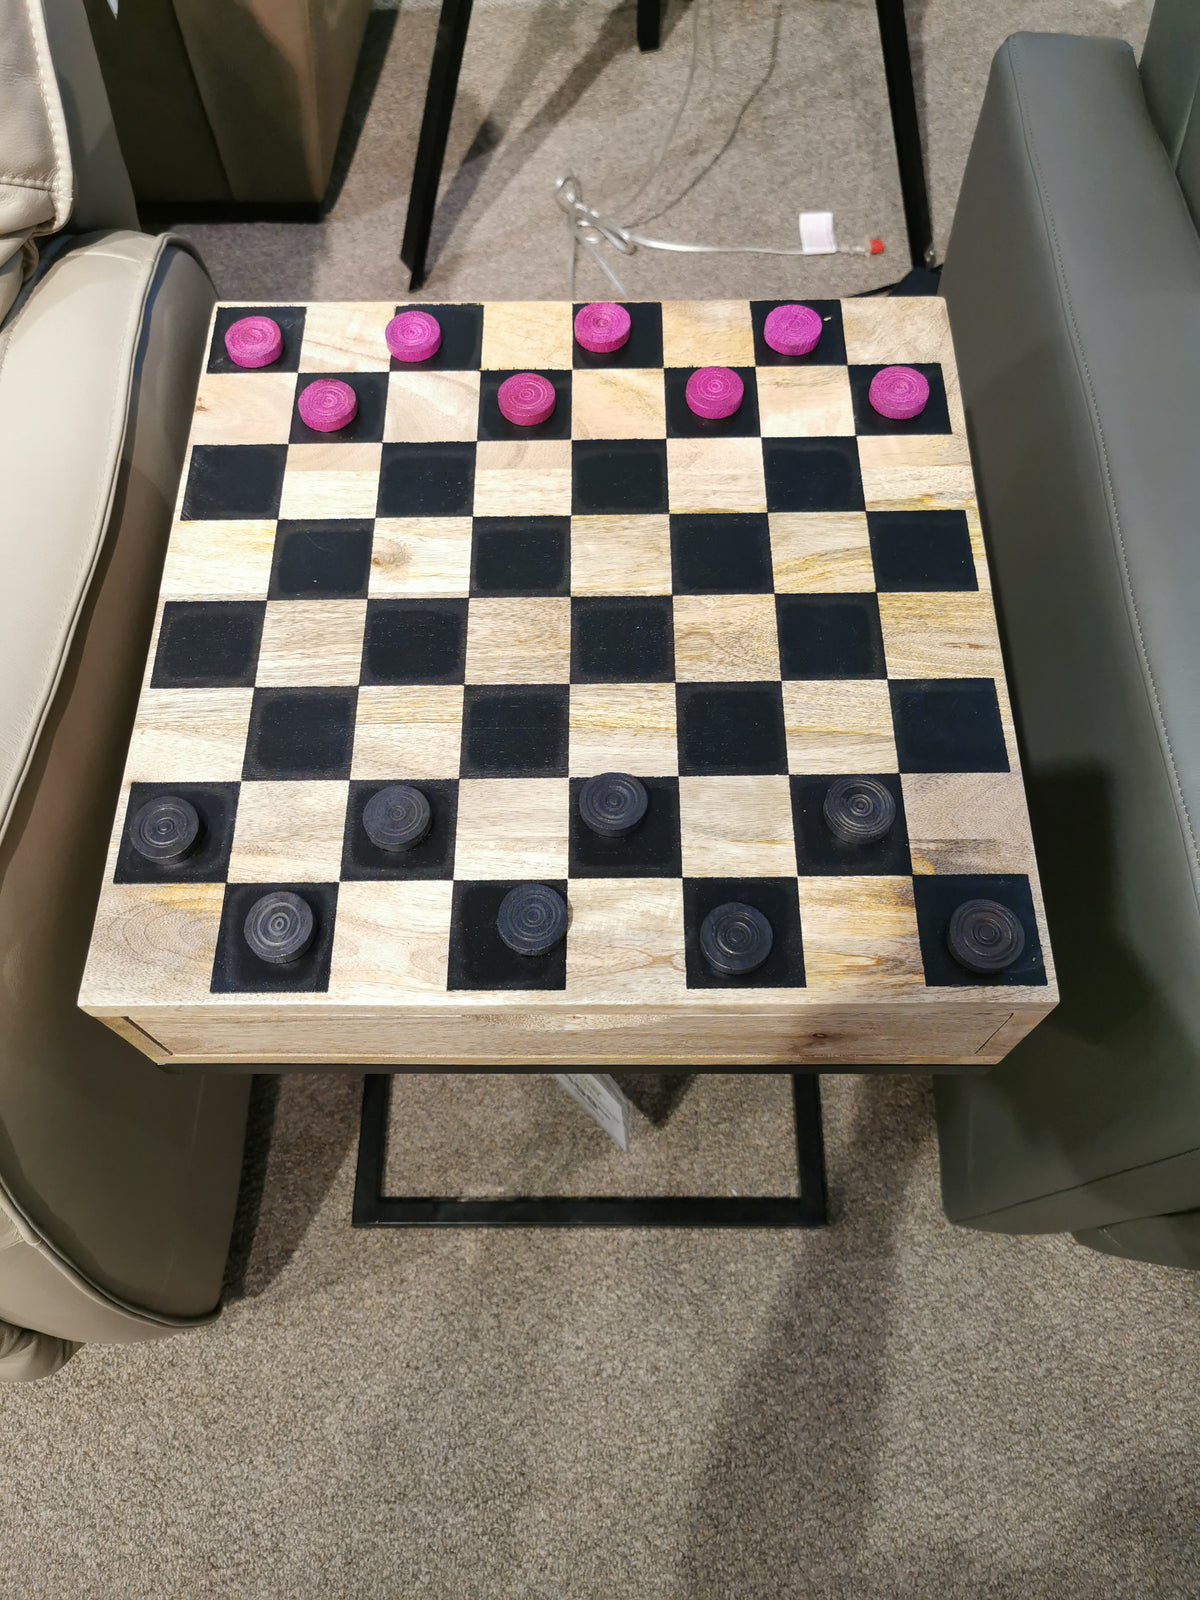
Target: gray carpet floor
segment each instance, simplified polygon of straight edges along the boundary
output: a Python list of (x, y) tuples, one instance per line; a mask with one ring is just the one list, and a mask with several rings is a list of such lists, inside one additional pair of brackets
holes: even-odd
[[(832, 1227), (815, 1233), (355, 1233), (349, 1226), (360, 1083), (354, 1078), (313, 1074), (279, 1082), (256, 1227), (240, 1227), (226, 1315), (213, 1326), (151, 1346), (84, 1349), (56, 1379), (0, 1393), (0, 1594), (4, 1600), (391, 1597), (409, 1600), (791, 1600), (843, 1596), (863, 1600), (1183, 1600), (1200, 1595), (1198, 1277), (1099, 1257), (1062, 1238), (1011, 1238), (952, 1229), (940, 1213), (930, 1087), (924, 1078), (825, 1079)], [(619, 265), (631, 296), (849, 293), (898, 276), (906, 261), (870, 0), (722, 0), (707, 7), (694, 97), (662, 175), (636, 209), (669, 238), (790, 244), (799, 208), (833, 208), (842, 237), (882, 233), (889, 255), (797, 262), (642, 253)], [(642, 180), (687, 74), (692, 22), (678, 5), (660, 55), (637, 56), (631, 4), (477, 1), (439, 218), (429, 297), (562, 295), (566, 237), (549, 186), (566, 169), (614, 209)], [(546, 1081), (418, 1078), (397, 1080), (387, 1181), (394, 1192), (687, 1190), (786, 1192), (790, 1181), (786, 1079), (696, 1079), (658, 1125), (639, 1116), (625, 1159)], [(401, 297), (397, 251), (435, 8), (406, 3), (375, 18), (334, 208), (323, 225), (191, 228), (227, 297)], [(992, 50), (1015, 27), (1144, 35), (1145, 0), (910, 0), (939, 246), (943, 245)], [(598, 295), (604, 282), (588, 267), (579, 292)]]

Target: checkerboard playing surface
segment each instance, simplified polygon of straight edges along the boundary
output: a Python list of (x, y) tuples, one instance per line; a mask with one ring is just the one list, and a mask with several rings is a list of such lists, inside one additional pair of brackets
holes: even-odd
[[(359, 1059), (467, 1060), (485, 1015), (500, 1020), (495, 1059), (797, 1060), (942, 1059), (1009, 1048), (1055, 998), (946, 317), (940, 300), (813, 301), (825, 331), (810, 356), (782, 357), (762, 339), (770, 302), (630, 303), (631, 339), (613, 355), (588, 354), (573, 339), (570, 304), (424, 305), (442, 324), (442, 349), (419, 365), (392, 360), (382, 333), (396, 305), (219, 306), (214, 322), (81, 1003), (161, 1058), (237, 1059), (241, 1024), (261, 1059), (339, 1059), (338, 1029), (355, 1029)], [(1018, 963), (991, 978), (969, 973), (948, 955), (944, 930), (955, 905), (975, 897), (1001, 901), (1020, 921), (1026, 944)], [(700, 957), (698, 927), (713, 907), (734, 899), (757, 907), (775, 934), (769, 959), (747, 977), (718, 977)], [(569, 934), (547, 956), (517, 956), (496, 935), (498, 903), (520, 882), (553, 884), (569, 905)], [(258, 959), (241, 934), (250, 905), (275, 888), (303, 896), (316, 916), (309, 952), (284, 966)], [(842, 844), (823, 821), (823, 797), (839, 775), (877, 777), (897, 805), (891, 833), (866, 847)], [(646, 822), (625, 840), (598, 837), (581, 824), (576, 798), (584, 779), (606, 770), (636, 774), (650, 795)], [(128, 823), (150, 797), (184, 797), (201, 818), (200, 843), (180, 864), (158, 865), (131, 848)], [(403, 854), (378, 849), (362, 825), (370, 797), (395, 782), (419, 787), (433, 810), (428, 838)], [(927, 376), (931, 400), (911, 422), (888, 421), (866, 401), (873, 373), (901, 361)], [(271, 315), (283, 330), (283, 356), (267, 370), (239, 370), (224, 353), (224, 329), (250, 311)], [(313, 433), (299, 418), (297, 395), (317, 376), (339, 376), (356, 391), (358, 415), (338, 434)], [(693, 416), (683, 397), (692, 370), (730, 365), (746, 385), (742, 406), (723, 422)], [(527, 369), (554, 382), (555, 413), (534, 428), (509, 424), (496, 402), (502, 380)], [(719, 1046), (704, 1038), (714, 1016), (728, 1029)]]

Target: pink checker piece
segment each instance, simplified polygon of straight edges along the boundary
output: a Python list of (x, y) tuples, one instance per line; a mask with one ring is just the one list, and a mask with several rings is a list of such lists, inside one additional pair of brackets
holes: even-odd
[(585, 349), (594, 353), (611, 353), (622, 347), (629, 340), (631, 329), (631, 316), (624, 307), (616, 303), (598, 302), (583, 306), (575, 317), (574, 332), (578, 343)]
[(709, 420), (723, 419), (735, 413), (742, 403), (744, 392), (743, 380), (734, 370), (724, 367), (710, 367), (696, 370), (689, 378), (685, 390), (686, 403), (694, 414)]
[(531, 373), (518, 373), (503, 381), (499, 387), (497, 397), (501, 413), (508, 421), (521, 426), (534, 426), (548, 420), (555, 408), (556, 398), (553, 384), (542, 375)]
[(404, 362), (419, 362), (431, 358), (440, 347), (442, 338), (440, 324), (432, 314), (420, 310), (410, 309), (399, 313), (386, 325), (385, 340), (390, 353), (396, 360)]
[(311, 429), (322, 432), (334, 432), (347, 426), (357, 414), (357, 401), (353, 388), (340, 379), (318, 379), (306, 387), (299, 396), (298, 408), (302, 421)]
[(283, 346), (281, 329), (272, 318), (262, 315), (252, 315), (234, 321), (225, 332), (224, 341), (228, 356), (238, 366), (251, 369), (265, 367), (279, 359)]
[(766, 317), (763, 330), (764, 341), (776, 352), (791, 356), (801, 356), (809, 353), (817, 346), (823, 330), (823, 323), (819, 314), (811, 307), (801, 304), (789, 304), (775, 307)]
[(930, 391), (928, 381), (919, 371), (907, 366), (883, 367), (872, 379), (868, 393), (869, 404), (881, 415), (894, 420), (908, 420), (920, 414), (928, 402)]

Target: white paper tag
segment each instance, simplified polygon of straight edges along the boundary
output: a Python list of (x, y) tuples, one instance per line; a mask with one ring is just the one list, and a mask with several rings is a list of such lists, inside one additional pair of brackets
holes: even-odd
[(629, 1143), (630, 1102), (609, 1074), (554, 1074), (554, 1080), (609, 1136), (623, 1151), (628, 1152)]
[(833, 225), (833, 216), (831, 212), (802, 212), (799, 216), (799, 225), (802, 254), (823, 254), (836, 253), (837, 249)]

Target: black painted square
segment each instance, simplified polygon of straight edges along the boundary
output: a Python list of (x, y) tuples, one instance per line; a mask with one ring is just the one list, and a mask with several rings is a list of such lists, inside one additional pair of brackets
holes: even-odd
[(574, 441), (572, 445), (573, 486), (572, 491), (572, 508), (575, 515), (635, 513), (665, 513), (668, 508), (666, 440)]
[[(632, 368), (641, 369), (661, 367), (663, 362), (662, 312), (660, 302), (619, 302), (629, 314), (631, 321), (630, 335), (625, 345), (613, 352), (601, 353), (587, 351), (573, 340), (573, 363), (575, 368)], [(572, 322), (584, 305), (581, 301), (572, 307)]]
[(368, 600), (365, 629), (361, 681), (368, 684), (460, 684), (464, 677), (468, 602), (463, 599)]
[(570, 517), (503, 518), (478, 516), (474, 519), (471, 565), (471, 595), (489, 596), (567, 595), (570, 585)]
[[(339, 373), (301, 373), (297, 381), (289, 439), (290, 443), (352, 443), (379, 442), (383, 437), (387, 392), (387, 372), (348, 371)], [(348, 384), (354, 391), (357, 403), (356, 414), (349, 424), (340, 429), (324, 432), (308, 427), (301, 418), (299, 410), (300, 396), (311, 384), (328, 379), (339, 380)]]
[(531, 426), (511, 423), (503, 415), (497, 402), (500, 384), (519, 371), (535, 369), (488, 369), (481, 374), (478, 437), (485, 440), (565, 439), (571, 438), (571, 374), (569, 370), (537, 369), (537, 374), (551, 382), (555, 390), (555, 409), (545, 422)]
[[(449, 948), (448, 985), (449, 990), (563, 990), (566, 985), (566, 953), (570, 932), (550, 951), (540, 956), (523, 956), (509, 949), (500, 938), (495, 924), (502, 900), (519, 880), (496, 881), (463, 881), (454, 884)], [(567, 898), (566, 880), (540, 880)]]
[(193, 447), (181, 514), (182, 520), (273, 519), (278, 515), (288, 445), (280, 443), (245, 445), (197, 445)]
[[(113, 881), (117, 883), (150, 882), (221, 882), (226, 878), (232, 842), (240, 784), (236, 783), (132, 783), (122, 829)], [(151, 861), (137, 852), (129, 841), (129, 824), (144, 804), (154, 798), (169, 795), (185, 799), (194, 807), (200, 822), (200, 831), (192, 851), (178, 863)]]
[(469, 515), (473, 508), (476, 445), (472, 442), (443, 442), (439, 443), (383, 443), (376, 515), (381, 517)]
[(368, 591), (373, 537), (372, 520), (330, 519), (326, 520), (286, 520), (278, 522), (268, 594), (269, 599), (312, 599), (365, 597)]
[(254, 684), (266, 602), (259, 601), (169, 602), (164, 604), (151, 685), (155, 688), (244, 687)]
[(880, 840), (864, 844), (848, 844), (832, 833), (824, 819), (823, 808), (827, 791), (840, 775), (818, 776), (791, 776), (790, 783), (798, 875), (803, 876), (861, 876), (870, 875), (905, 876), (912, 872), (901, 782), (897, 774), (862, 774), (872, 777), (890, 792), (896, 804), (896, 816), (889, 833)]
[[(337, 883), (274, 883), (228, 884), (225, 891), (210, 987), (216, 993), (326, 992), (328, 988), (338, 893)], [(282, 965), (264, 961), (247, 946), (243, 931), (246, 918), (257, 899), (272, 891), (293, 892), (305, 900), (313, 911), (315, 927), (312, 945), (300, 958)]]
[[(754, 340), (755, 362), (759, 366), (842, 365), (847, 361), (840, 301), (807, 299), (803, 301), (752, 301), (750, 306)], [(823, 330), (816, 347), (805, 356), (789, 356), (773, 350), (765, 341), (764, 331), (767, 315), (778, 306), (802, 302), (822, 317)]]
[(861, 511), (865, 508), (857, 444), (853, 437), (827, 437), (763, 439), (765, 478), (768, 510), (774, 512)]
[[(915, 908), (927, 986), (964, 986), (1045, 985), (1047, 980), (1029, 883), (1025, 875), (919, 875), (913, 878)], [(973, 899), (993, 900), (1007, 907), (1018, 918), (1025, 936), (1024, 950), (1011, 967), (996, 974), (977, 974), (961, 966), (951, 954), (946, 940), (951, 916), (959, 905)]]
[[(951, 429), (944, 383), (940, 364), (915, 363), (886, 363), (870, 365), (850, 365), (848, 369), (857, 435), (874, 435), (950, 433)], [(871, 406), (868, 396), (871, 380), (885, 365), (908, 365), (926, 377), (930, 387), (929, 398), (923, 411), (911, 419), (899, 420), (884, 417)]]
[[(306, 314), (304, 305), (282, 306), (228, 306), (217, 309), (206, 371), (214, 373), (293, 372), (298, 371)], [(278, 360), (265, 367), (252, 369), (240, 367), (229, 358), (225, 345), (225, 333), (234, 323), (250, 316), (265, 316), (274, 320), (279, 327), (282, 339), (282, 353)]]
[(733, 369), (743, 381), (744, 391), (742, 402), (736, 411), (724, 419), (706, 419), (693, 413), (686, 401), (686, 385), (696, 368), (665, 369), (666, 427), (668, 437), (742, 437), (759, 435), (760, 429), (756, 381), (753, 367), (737, 367)]
[[(441, 344), (434, 356), (423, 362), (401, 362), (392, 357), (390, 364), (391, 371), (408, 370), (476, 370), (480, 368), (484, 309), (482, 304), (437, 304), (420, 302), (394, 308), (397, 313), (411, 309), (424, 311), (436, 317), (441, 330)], [(385, 333), (381, 327), (380, 336), (382, 341)]]
[(299, 779), (345, 779), (349, 777), (358, 691), (353, 688), (259, 688), (254, 692), (242, 776), (246, 780)]
[(961, 510), (867, 512), (867, 519), (877, 591), (902, 592), (977, 590), (978, 582), (966, 516)]
[[(715, 879), (707, 878), (684, 878), (683, 883), (686, 985), (690, 988), (725, 989), (801, 987), (806, 983), (797, 885), (794, 878)], [(773, 937), (771, 951), (763, 965), (753, 972), (738, 978), (717, 974), (707, 964), (700, 949), (700, 928), (705, 918), (720, 905), (732, 902), (747, 904), (760, 912), (770, 923)]]
[(727, 593), (770, 593), (773, 589), (773, 569), (768, 518), (765, 514), (740, 513), (736, 514), (675, 514), (670, 517), (673, 592), (679, 594)]
[(777, 631), (783, 679), (879, 678), (887, 675), (877, 599), (873, 592), (855, 594), (792, 594), (776, 596)]
[(468, 685), (465, 691), (460, 773), (463, 778), (507, 777), (512, 778), (567, 776), (569, 712), (569, 688), (566, 684), (535, 686), (511, 685)]
[(648, 799), (647, 812), (640, 825), (625, 838), (607, 838), (593, 833), (580, 818), (578, 800), (585, 778), (572, 779), (570, 785), (569, 870), (572, 877), (678, 877), (681, 872), (680, 814), (677, 778), (667, 777), (641, 777)]
[(572, 599), (571, 638), (571, 681), (575, 683), (666, 682), (674, 678), (673, 611), (671, 596), (640, 597), (585, 597)]
[(941, 772), (1008, 771), (1009, 763), (994, 682), (990, 679), (892, 680), (889, 687), (898, 761), (900, 772)]
[[(341, 872), (342, 879), (399, 880), (450, 879), (453, 875), (458, 799), (458, 780), (411, 779), (401, 774), (386, 781), (355, 781), (350, 783)], [(384, 851), (371, 841), (363, 826), (363, 811), (373, 796), (391, 783), (409, 783), (425, 796), (431, 808), (430, 830), (420, 843), (405, 851)]]
[(676, 688), (679, 770), (681, 775), (780, 774), (787, 772), (787, 755), (781, 684), (777, 683), (678, 684)]

